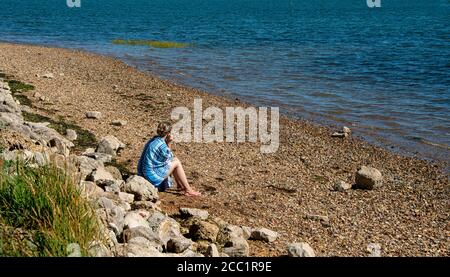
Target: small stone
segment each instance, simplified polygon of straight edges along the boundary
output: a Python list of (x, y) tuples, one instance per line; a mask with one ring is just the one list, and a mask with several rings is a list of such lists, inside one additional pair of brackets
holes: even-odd
[(314, 251), (308, 243), (291, 243), (293, 244), (289, 244), (287, 248), (288, 256), (291, 257), (315, 257), (315, 253)]
[(374, 168), (365, 166), (363, 166), (357, 171), (355, 180), (356, 186), (356, 188), (363, 189), (371, 190), (376, 188), (382, 186), (382, 182), (383, 178), (381, 172), (378, 170)]
[(102, 117), (102, 113), (97, 111), (89, 111), (85, 113), (85, 115), (87, 118), (96, 119), (100, 119)]
[(204, 220), (208, 219), (209, 215), (208, 211), (194, 208), (180, 208), (179, 210), (181, 215), (185, 218), (193, 217), (196, 218), (203, 220)]
[(66, 257), (82, 257), (80, 245), (76, 243), (70, 243), (71, 244), (68, 244), (66, 249), (68, 256)]
[(347, 133), (339, 132), (334, 132), (331, 136), (331, 137), (344, 138), (348, 136), (348, 135)]
[(54, 74), (52, 73), (44, 73), (46, 74), (42, 75), (43, 78), (52, 79), (54, 78)]
[(217, 247), (214, 243), (213, 243), (209, 245), (206, 251), (205, 256), (208, 257), (220, 257), (220, 254)]
[(352, 188), (352, 185), (343, 181), (339, 181), (334, 184), (333, 188), (335, 191), (344, 192), (346, 190), (348, 190)]
[(307, 213), (306, 218), (311, 220), (325, 222), (325, 223), (329, 223), (329, 217), (327, 216), (312, 214), (308, 214)]
[(125, 147), (125, 144), (120, 141), (115, 137), (111, 135), (105, 137), (100, 141), (96, 150), (97, 153), (104, 153), (112, 156), (116, 156), (117, 152)]
[(369, 243), (367, 247), (367, 251), (369, 252), (369, 257), (381, 257), (381, 245), (377, 243)]
[(243, 233), (243, 237), (244, 239), (248, 239), (250, 238), (253, 231), (254, 230), (250, 227), (246, 226), (241, 226), (241, 227)]
[(123, 120), (113, 120), (111, 124), (115, 126), (123, 126), (127, 125), (127, 121)]
[(34, 97), (38, 99), (40, 99), (42, 95), (38, 92), (36, 92), (33, 94), (33, 98)]
[(76, 131), (71, 129), (67, 129), (66, 132), (66, 138), (71, 141), (73, 141), (77, 139), (77, 135)]
[(181, 253), (188, 249), (188, 248), (192, 246), (193, 243), (192, 240), (182, 237), (178, 237), (176, 238), (170, 238), (168, 242), (167, 243), (167, 251), (174, 253)]
[(228, 242), (224, 245), (223, 252), (228, 255), (232, 257), (245, 257), (249, 256), (249, 247), (248, 242), (244, 239), (240, 237), (234, 237)]
[(270, 230), (266, 228), (260, 228), (252, 231), (250, 238), (254, 240), (261, 240), (269, 243), (275, 241), (279, 235), (277, 232)]
[(342, 130), (343, 133), (346, 134), (350, 135), (351, 133), (351, 129), (345, 126), (344, 126)]

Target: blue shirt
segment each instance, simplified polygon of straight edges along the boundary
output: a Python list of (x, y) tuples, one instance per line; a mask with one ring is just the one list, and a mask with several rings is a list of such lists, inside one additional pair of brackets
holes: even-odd
[(146, 144), (144, 149), (141, 155), (138, 165), (138, 175), (143, 177), (155, 186), (158, 187), (168, 176), (173, 158), (173, 154), (172, 152), (162, 137), (156, 136), (149, 140)]

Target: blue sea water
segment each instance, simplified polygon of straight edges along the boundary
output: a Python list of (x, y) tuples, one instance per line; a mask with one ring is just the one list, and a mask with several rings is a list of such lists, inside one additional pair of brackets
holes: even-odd
[[(0, 0), (0, 40), (76, 48), (115, 56), (136, 67), (171, 80), (219, 94), (229, 95), (257, 105), (279, 106), (281, 111), (292, 116), (310, 119), (337, 126), (349, 125), (360, 135), (372, 142), (427, 158), (450, 160), (450, 2), (446, 0), (381, 0), (382, 8), (368, 8), (365, 0), (110, 0), (81, 0), (81, 8), (69, 8), (64, 0)], [(111, 44), (117, 38), (173, 41), (191, 43), (191, 47), (176, 49), (162, 49)]]

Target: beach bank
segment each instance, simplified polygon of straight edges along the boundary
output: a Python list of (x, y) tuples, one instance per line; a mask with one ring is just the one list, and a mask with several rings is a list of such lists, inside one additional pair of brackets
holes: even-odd
[[(448, 256), (448, 242), (449, 194), (448, 175), (442, 173), (442, 165), (435, 165), (415, 158), (405, 157), (368, 144), (355, 137), (337, 138), (330, 136), (335, 130), (308, 122), (293, 120), (280, 116), (280, 144), (277, 152), (270, 154), (260, 154), (260, 143), (176, 143), (174, 152), (182, 160), (189, 179), (205, 196), (200, 198), (188, 198), (172, 193), (161, 193), (162, 208), (168, 212), (176, 212), (181, 205), (206, 209), (211, 213), (237, 225), (252, 226), (266, 226), (280, 233), (279, 239), (268, 247), (260, 242), (252, 242), (252, 255), (273, 256), (283, 254), (286, 243), (296, 241), (309, 243), (319, 256), (366, 256), (368, 243), (380, 243), (384, 256)], [(99, 138), (112, 134), (127, 145), (116, 159), (134, 173), (144, 143), (153, 135), (158, 122), (169, 119), (173, 108), (183, 106), (193, 109), (194, 98), (202, 98), (203, 107), (214, 106), (221, 107), (246, 105), (234, 100), (212, 95), (166, 81), (139, 71), (115, 59), (79, 51), (35, 46), (0, 43), (0, 71), (36, 87), (26, 95), (31, 101), (34, 112), (56, 119), (60, 118), (71, 121), (95, 134)], [(356, 171), (362, 166), (373, 166), (383, 174), (383, 185), (375, 190), (348, 190), (339, 193), (331, 189), (336, 182), (341, 181), (354, 184)], [(101, 117), (94, 119), (85, 117), (88, 111), (100, 111)], [(112, 124), (115, 120), (127, 124)]]

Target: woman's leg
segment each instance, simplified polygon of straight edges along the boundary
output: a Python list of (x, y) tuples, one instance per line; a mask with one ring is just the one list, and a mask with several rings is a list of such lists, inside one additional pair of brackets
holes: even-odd
[(172, 162), (171, 168), (168, 175), (173, 174), (176, 182), (178, 186), (180, 186), (182, 190), (184, 190), (187, 195), (192, 196), (196, 196), (200, 195), (200, 193), (196, 191), (189, 185), (185, 172), (179, 159), (175, 157)]

